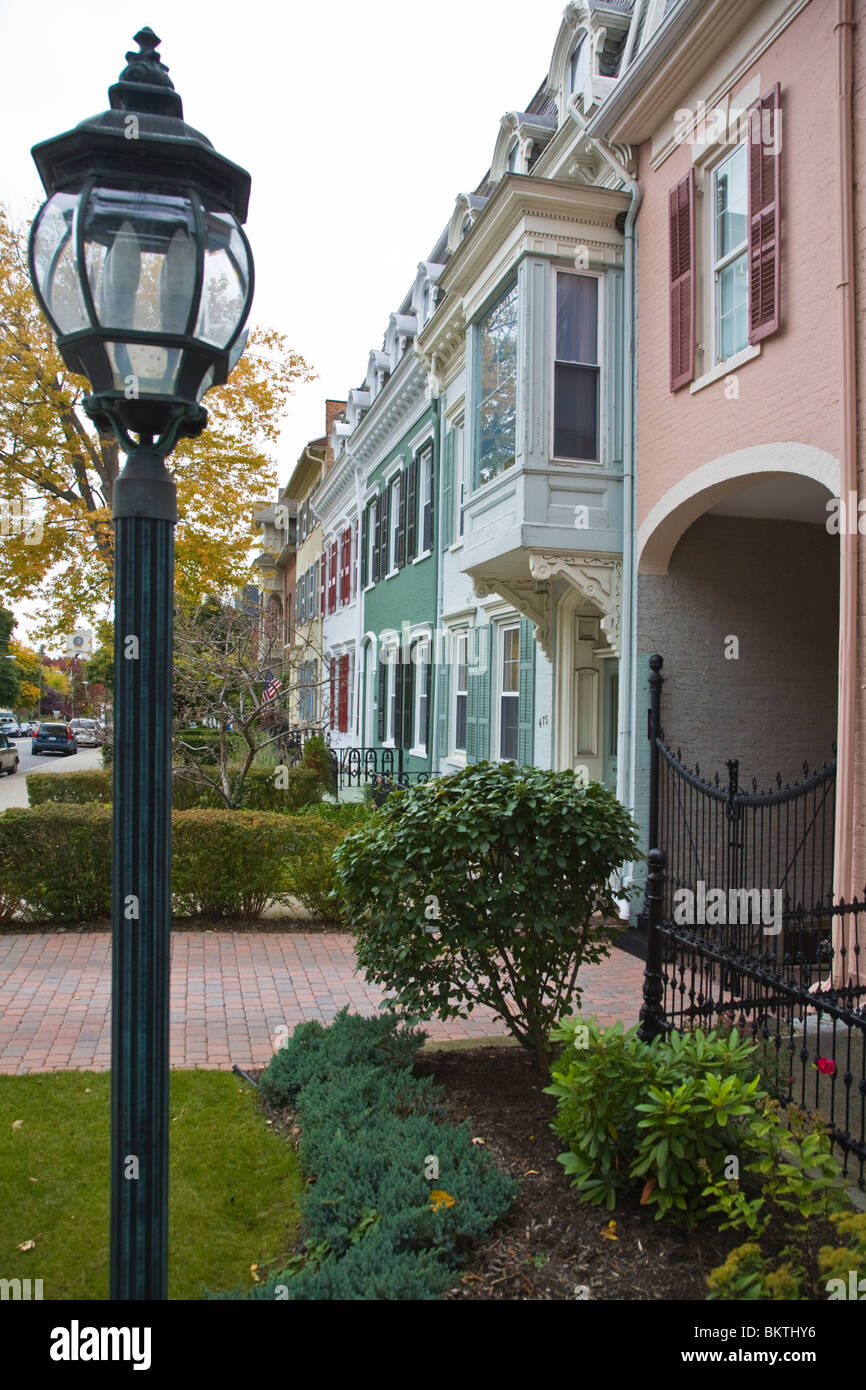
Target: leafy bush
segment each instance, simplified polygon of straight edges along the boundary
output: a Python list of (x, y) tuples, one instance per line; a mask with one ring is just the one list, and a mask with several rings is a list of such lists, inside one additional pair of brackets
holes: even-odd
[(656, 1220), (669, 1213), (691, 1224), (697, 1219), (707, 1171), (720, 1172), (720, 1159), (740, 1151), (746, 1134), (762, 1114), (766, 1093), (759, 1090), (759, 1077), (752, 1075), (754, 1046), (740, 1039), (735, 1029), (727, 1033), (697, 1031), (643, 1042), (636, 1027), (625, 1033), (621, 1021), (607, 1030), (577, 1018), (568, 1020), (552, 1036), (567, 1045), (552, 1069), (553, 1084), (545, 1090), (559, 1099), (553, 1129), (570, 1147), (558, 1157), (582, 1198), (613, 1211), (619, 1193), (642, 1186), (642, 1204), (656, 1206)]
[(46, 774), (42, 773), (28, 774), (26, 780), (28, 799), (31, 807), (43, 804), (49, 801), (66, 804), (82, 804), (93, 803), (110, 804), (112, 800), (112, 771), (105, 769)]
[[(273, 1104), (294, 1104), (301, 1135), (299, 1157), (311, 1183), (300, 1201), (307, 1238), (305, 1252), (247, 1296), (253, 1299), (326, 1300), (431, 1300), (449, 1285), (469, 1243), (481, 1237), (508, 1207), (516, 1188), (471, 1141), (471, 1129), (443, 1122), (441, 1093), (432, 1080), (413, 1077), (410, 1063), (425, 1034), (397, 1025), (393, 1017), (362, 1018), (343, 1009), (327, 1029), (316, 1023), (300, 1024), (287, 1044), (279, 1049), (260, 1081), (263, 1097)], [(424, 1176), (429, 1155), (437, 1157), (438, 1177)]]
[(173, 814), (172, 890), (177, 909), (181, 914), (221, 917), (259, 918), (268, 901), (284, 897), (286, 884), (285, 865), (292, 843), (291, 827), (285, 817), (267, 813), (206, 809)]
[(300, 807), (297, 814), (305, 816), (311, 815), (347, 829), (353, 828), (369, 819), (373, 809), (367, 801), (337, 803), (325, 800)]
[[(820, 1120), (791, 1105), (783, 1116), (778, 1102), (770, 1101), (744, 1135), (741, 1176), (734, 1178), (705, 1164), (707, 1211), (724, 1216), (719, 1229), (748, 1229), (751, 1238), (708, 1276), (709, 1299), (799, 1299), (805, 1296), (824, 1297), (820, 1279), (841, 1266), (846, 1270), (855, 1266), (844, 1263), (853, 1252), (824, 1246), (815, 1261), (810, 1239), (816, 1223), (840, 1219), (845, 1230), (848, 1217), (838, 1209), (849, 1205), (838, 1185), (841, 1171), (831, 1151), (830, 1141)], [(772, 1257), (764, 1254), (763, 1239), (772, 1226), (775, 1237)], [(866, 1255), (866, 1227), (864, 1223), (862, 1253)]]
[(330, 754), (323, 737), (319, 734), (308, 738), (304, 745), (301, 761), (301, 767), (314, 772), (323, 790), (330, 791), (332, 787), (332, 775)]
[(635, 822), (604, 786), (596, 782), (582, 788), (570, 772), (556, 773), (509, 763), (483, 763), (391, 795), (382, 808), (347, 837), (335, 852), (338, 888), (355, 931), (358, 960), (371, 979), (397, 992), (392, 1005), (418, 1017), (465, 1017), (479, 1004), (489, 1005), (542, 1066), (549, 1060), (549, 1029), (581, 995), (576, 983), (579, 966), (610, 954), (603, 925), (597, 916), (616, 912), (610, 876), (620, 863), (638, 857)]
[(290, 893), (318, 920), (345, 924), (345, 911), (339, 893), (335, 852), (349, 831), (332, 819), (313, 814), (293, 817), (293, 853), (287, 867), (287, 880)]
[(3, 896), (19, 900), (26, 915), (37, 920), (82, 921), (109, 916), (111, 905), (111, 809), (94, 803), (79, 805), (50, 802), (28, 809), (9, 809), (0, 818), (0, 868)]

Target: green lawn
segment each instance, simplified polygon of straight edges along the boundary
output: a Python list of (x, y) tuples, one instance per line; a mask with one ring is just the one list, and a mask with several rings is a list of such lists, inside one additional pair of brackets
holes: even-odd
[[(298, 1221), (297, 1196), (303, 1186), (293, 1151), (265, 1122), (252, 1088), (232, 1074), (210, 1071), (176, 1071), (171, 1075), (169, 1298), (197, 1299), (204, 1285), (217, 1291), (252, 1286), (250, 1266), (277, 1264), (292, 1246)], [(110, 1101), (108, 1073), (66, 1072), (16, 1077), (0, 1076), (0, 1277), (42, 1279), (44, 1299), (104, 1299), (108, 1298)], [(36, 1247), (22, 1253), (17, 1246), (32, 1239)]]

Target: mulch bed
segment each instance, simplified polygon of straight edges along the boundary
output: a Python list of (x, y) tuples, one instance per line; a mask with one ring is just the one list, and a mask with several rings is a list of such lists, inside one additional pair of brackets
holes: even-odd
[(449, 1300), (574, 1301), (577, 1286), (584, 1286), (592, 1300), (704, 1300), (706, 1277), (745, 1236), (737, 1232), (719, 1232), (706, 1223), (689, 1232), (668, 1220), (656, 1223), (653, 1209), (619, 1204), (614, 1212), (580, 1203), (556, 1157), (564, 1145), (549, 1128), (557, 1102), (542, 1091), (545, 1084), (522, 1049), (500, 1046), (421, 1052), (414, 1068), (419, 1076), (432, 1076), (445, 1090), (453, 1121), (471, 1119), (473, 1130), (502, 1171), (521, 1180), (521, 1193), (485, 1243), (473, 1251), (459, 1285), (443, 1296)]

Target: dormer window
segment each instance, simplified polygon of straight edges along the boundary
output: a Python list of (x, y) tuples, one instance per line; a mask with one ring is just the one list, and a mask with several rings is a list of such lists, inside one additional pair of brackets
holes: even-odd
[(506, 170), (509, 174), (517, 172), (519, 153), (519, 142), (516, 137), (511, 143), (508, 150), (506, 158)]
[(587, 35), (584, 31), (579, 37), (571, 55), (569, 66), (569, 94), (578, 96), (582, 95), (584, 87), (590, 71), (590, 46)]

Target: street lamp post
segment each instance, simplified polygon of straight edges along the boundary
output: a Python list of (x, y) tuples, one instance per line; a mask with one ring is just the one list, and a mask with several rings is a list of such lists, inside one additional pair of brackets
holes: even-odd
[(179, 438), (199, 436), (208, 417), (200, 401), (211, 386), (224, 383), (244, 348), (253, 284), (252, 256), (241, 225), (246, 220), (250, 175), (217, 153), (205, 137), (183, 122), (182, 103), (157, 52), (157, 35), (144, 27), (117, 83), (109, 89), (110, 110), (34, 147), (33, 156), (48, 197), (30, 231), (30, 274), (42, 309), (51, 323), (65, 363), (92, 384), (84, 408), (99, 429), (113, 429), (128, 460), (113, 487), (115, 594), (111, 1187), (111, 1298), (165, 1299), (167, 1281), (172, 646), (175, 485), (164, 463)]

